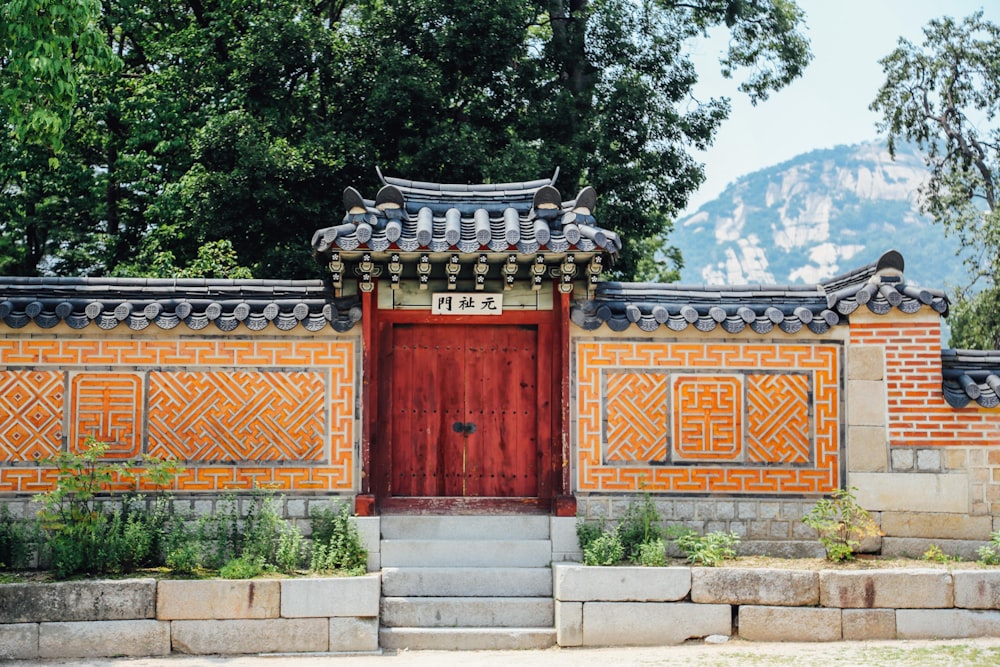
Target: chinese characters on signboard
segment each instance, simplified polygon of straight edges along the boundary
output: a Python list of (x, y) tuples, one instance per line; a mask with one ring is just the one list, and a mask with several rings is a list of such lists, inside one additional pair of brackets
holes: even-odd
[(447, 292), (445, 293), (433, 293), (432, 298), (432, 314), (439, 315), (502, 315), (502, 294), (464, 293)]

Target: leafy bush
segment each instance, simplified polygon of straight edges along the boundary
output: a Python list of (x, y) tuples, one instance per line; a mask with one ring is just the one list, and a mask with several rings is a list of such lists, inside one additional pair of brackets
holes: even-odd
[(946, 553), (936, 544), (930, 544), (926, 551), (922, 554), (921, 559), (927, 561), (941, 563), (946, 563), (960, 560), (959, 557), (950, 555)]
[(0, 571), (22, 569), (28, 567), (35, 549), (38, 538), (37, 532), (31, 523), (14, 518), (5, 503), (0, 508)]
[(268, 566), (263, 557), (254, 555), (247, 553), (224, 564), (219, 571), (219, 577), (226, 579), (250, 579), (261, 575), (269, 570)]
[(639, 565), (650, 567), (666, 566), (666, 559), (665, 542), (661, 537), (640, 545), (638, 557), (636, 560)]
[[(275, 498), (272, 490), (256, 488), (250, 495), (243, 498), (244, 512), (239, 511), (239, 499), (230, 494), (218, 502), (219, 509), (216, 513), (202, 517), (198, 522), (197, 539), (202, 545), (201, 559), (206, 567), (222, 569), (237, 561), (236, 567), (248, 572), (251, 564), (260, 564), (261, 572), (281, 571), (290, 572), (299, 567), (302, 559), (301, 546), (301, 535), (296, 527), (283, 519), (279, 511), (280, 498)], [(185, 562), (187, 556), (182, 549), (175, 555), (179, 562)]]
[(580, 520), (576, 525), (576, 532), (581, 550), (586, 551), (587, 547), (596, 539), (601, 536), (605, 528), (605, 523), (602, 519), (600, 522), (588, 522)]
[(674, 542), (685, 555), (688, 562), (698, 565), (712, 567), (719, 566), (722, 562), (736, 557), (736, 548), (740, 541), (738, 536), (732, 532), (715, 531), (702, 535), (691, 529), (680, 528), (672, 532)]
[[(146, 507), (147, 499), (137, 491), (144, 485), (162, 486), (181, 469), (174, 462), (145, 459), (130, 463), (110, 463), (101, 460), (107, 449), (107, 444), (88, 438), (82, 452), (64, 451), (43, 462), (56, 468), (54, 488), (35, 496), (42, 507), (38, 518), (45, 537), (41, 556), (58, 579), (81, 573), (124, 573), (158, 561), (167, 518), (166, 503), (162, 495), (154, 499), (152, 510)], [(120, 501), (114, 501), (114, 490), (126, 490)]]
[(648, 494), (644, 494), (642, 501), (634, 501), (629, 504), (619, 523), (619, 536), (625, 552), (625, 559), (631, 562), (640, 562), (640, 550), (646, 543), (654, 542), (662, 537), (664, 533), (661, 523), (662, 518), (651, 498)]
[(313, 543), (309, 569), (318, 572), (339, 572), (352, 575), (361, 575), (367, 571), (367, 553), (355, 524), (351, 519), (350, 506), (345, 503), (337, 510), (330, 508), (315, 509), (310, 513)]
[(834, 491), (830, 498), (821, 499), (802, 519), (803, 523), (817, 530), (819, 540), (826, 550), (828, 560), (838, 562), (853, 559), (857, 550), (864, 539), (882, 534), (877, 524), (872, 518), (869, 512), (858, 504), (853, 493), (858, 489), (852, 487)]
[(986, 565), (1000, 565), (1000, 531), (996, 531), (990, 533), (990, 540), (988, 544), (980, 547), (977, 552), (980, 562)]
[(616, 565), (622, 562), (625, 556), (625, 550), (618, 528), (609, 531), (605, 531), (591, 541), (583, 551), (583, 561), (585, 565), (598, 565), (605, 566)]

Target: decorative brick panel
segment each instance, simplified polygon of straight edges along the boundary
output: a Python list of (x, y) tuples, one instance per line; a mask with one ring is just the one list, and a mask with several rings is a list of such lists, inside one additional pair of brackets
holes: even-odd
[[(574, 397), (577, 491), (640, 491), (684, 493), (809, 494), (826, 493), (840, 487), (841, 347), (834, 344), (757, 344), (579, 340), (575, 342)], [(652, 446), (666, 433), (670, 440), (665, 447)], [(669, 406), (659, 402), (665, 392)]]
[[(63, 448), (62, 423), (69, 422), (69, 445), (79, 448), (90, 434), (110, 445), (108, 458), (123, 458), (146, 454), (177, 457), (186, 465), (175, 488), (187, 491), (214, 491), (267, 485), (286, 490), (350, 491), (354, 489), (356, 402), (355, 340), (249, 340), (201, 339), (159, 340), (21, 339), (0, 339), (0, 427), (0, 492), (33, 493), (51, 488), (54, 470), (36, 467), (17, 467), (17, 463), (51, 456)], [(80, 372), (65, 369), (98, 366), (103, 370)]]

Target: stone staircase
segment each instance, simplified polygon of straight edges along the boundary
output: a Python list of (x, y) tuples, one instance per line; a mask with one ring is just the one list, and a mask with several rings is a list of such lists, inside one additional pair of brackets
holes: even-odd
[(551, 563), (553, 554), (549, 517), (532, 515), (506, 516), (456, 516), (382, 515), (381, 520), (381, 558), (382, 584), (380, 644), (385, 649), (450, 650), (546, 648), (556, 643)]

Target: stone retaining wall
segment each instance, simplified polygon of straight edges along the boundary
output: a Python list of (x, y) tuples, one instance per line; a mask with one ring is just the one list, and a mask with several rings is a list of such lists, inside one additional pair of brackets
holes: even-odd
[(0, 585), (0, 660), (165, 655), (170, 653), (217, 654), (295, 652), (361, 652), (378, 650), (379, 574), (360, 577), (274, 580), (181, 580), (157, 581), (150, 579)]
[(989, 636), (1000, 634), (1000, 570), (974, 570), (952, 571), (940, 569), (803, 571), (786, 569), (593, 567), (564, 564), (553, 564), (557, 643), (561, 646), (608, 646), (667, 645), (715, 634), (740, 637), (752, 641), (827, 641), (877, 639), (923, 639)]

